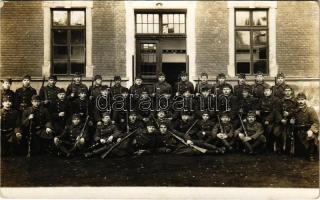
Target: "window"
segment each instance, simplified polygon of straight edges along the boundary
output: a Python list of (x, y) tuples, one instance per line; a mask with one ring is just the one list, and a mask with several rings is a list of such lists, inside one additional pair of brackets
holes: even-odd
[(61, 75), (69, 75), (74, 74), (77, 72), (84, 74), (86, 65), (85, 60), (85, 43), (86, 45), (85, 37), (86, 39), (85, 32), (86, 32), (85, 25), (85, 10), (77, 9), (51, 9), (52, 22), (51, 39), (52, 43), (51, 54), (51, 58), (52, 74)]
[(235, 9), (235, 52), (236, 74), (243, 73), (251, 75), (255, 74), (260, 71), (265, 74), (269, 74), (268, 47), (268, 10), (264, 9)]
[(185, 35), (186, 29), (186, 14), (182, 12), (168, 13), (149, 13), (139, 12), (135, 14), (136, 18), (136, 34), (147, 34), (168, 35)]

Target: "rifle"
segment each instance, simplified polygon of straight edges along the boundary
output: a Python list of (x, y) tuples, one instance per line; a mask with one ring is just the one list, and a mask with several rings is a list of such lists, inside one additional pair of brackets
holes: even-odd
[(102, 156), (101, 154), (101, 159), (104, 159), (111, 151), (117, 147), (124, 141), (127, 139), (136, 132), (137, 132), (138, 129), (135, 130), (127, 135), (123, 138), (122, 138), (120, 142), (118, 142), (109, 148), (108, 152), (107, 150)]
[(83, 137), (84, 131), (86, 127), (89, 117), (89, 115), (87, 115), (85, 122), (80, 134), (77, 138), (75, 142), (73, 147), (69, 150), (69, 152), (73, 152), (77, 147), (78, 142), (81, 137)]
[(295, 147), (294, 143), (295, 143), (294, 139), (295, 141), (294, 136), (294, 126), (292, 125), (288, 128), (290, 128), (289, 139), (290, 137), (290, 154), (293, 155), (294, 155), (295, 151)]
[(199, 120), (197, 119), (190, 127), (186, 132), (184, 136), (186, 136), (188, 133), (188, 131), (189, 133), (196, 124)]
[(244, 125), (241, 117), (239, 113), (238, 116), (240, 120), (241, 124), (241, 125), (245, 134), (246, 138), (248, 136), (247, 131)]
[(30, 158), (31, 156), (31, 149), (32, 135), (32, 121), (34, 120), (30, 119), (29, 126), (29, 136), (28, 145), (28, 149), (27, 158)]

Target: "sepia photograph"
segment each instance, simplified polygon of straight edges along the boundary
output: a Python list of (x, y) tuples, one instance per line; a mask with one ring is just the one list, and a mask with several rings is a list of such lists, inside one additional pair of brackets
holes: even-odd
[(92, 0), (84, 1), (0, 0), (0, 7), (1, 155), (0, 196), (5, 199), (219, 199), (319, 199), (319, 162), (320, 66), (319, 1), (230, 1), (226, 0), (196, 1), (178, 1)]

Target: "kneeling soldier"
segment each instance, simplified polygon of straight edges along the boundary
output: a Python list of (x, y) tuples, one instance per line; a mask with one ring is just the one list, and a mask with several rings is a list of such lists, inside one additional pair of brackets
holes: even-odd
[(57, 148), (68, 157), (69, 157), (75, 153), (80, 153), (82, 149), (83, 150), (88, 138), (87, 129), (86, 124), (87, 126), (87, 120), (83, 123), (81, 120), (81, 116), (78, 114), (73, 114), (72, 118), (72, 122), (71, 124), (66, 126), (63, 133), (61, 135), (54, 138), (54, 142)]
[(240, 140), (245, 147), (243, 152), (248, 152), (249, 154), (253, 154), (257, 152), (261, 152), (264, 150), (266, 143), (266, 139), (264, 135), (263, 134), (264, 132), (263, 127), (260, 123), (256, 121), (256, 115), (254, 112), (250, 111), (247, 116), (247, 118), (246, 122), (242, 123), (244, 125), (235, 131), (236, 135), (238, 135)]
[(317, 157), (316, 155), (318, 151), (319, 137), (318, 139), (319, 131), (319, 119), (314, 108), (306, 105), (306, 95), (303, 93), (299, 93), (297, 96), (298, 105), (298, 109), (294, 116), (295, 120), (293, 120), (295, 129), (295, 138), (294, 136), (295, 144), (295, 154), (299, 156), (299, 155), (304, 156), (308, 156), (310, 161), (316, 161)]
[(22, 136), (21, 132), (19, 128), (20, 124), (20, 118), (18, 112), (14, 109), (12, 107), (13, 102), (12, 101), (13, 99), (9, 96), (3, 96), (1, 100), (2, 100), (1, 105), (2, 106), (1, 113), (1, 156), (11, 155), (16, 153), (16, 147), (18, 147), (18, 144), (22, 138)]
[(141, 132), (137, 133), (132, 142), (132, 146), (134, 147), (135, 151), (134, 155), (135, 154), (140, 155), (142, 154), (154, 152), (156, 148), (157, 139), (157, 135), (158, 133), (155, 127), (154, 122), (150, 121), (148, 121), (146, 127), (147, 125), (146, 129), (142, 130)]
[(162, 153), (168, 153), (172, 152), (176, 149), (178, 141), (169, 133), (168, 127), (166, 123), (160, 123), (159, 126), (159, 130), (160, 134), (158, 136), (158, 145), (157, 152)]

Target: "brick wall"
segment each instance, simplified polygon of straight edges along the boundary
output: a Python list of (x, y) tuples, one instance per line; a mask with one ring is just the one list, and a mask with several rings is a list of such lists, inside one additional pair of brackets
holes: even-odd
[(277, 11), (277, 63), (279, 67), (279, 70), (291, 76), (315, 77), (319, 77), (319, 7), (316, 1), (297, 2), (295, 1), (279, 1)]
[(19, 77), (25, 74), (29, 74), (35, 76), (41, 76), (43, 61), (43, 19), (42, 2), (38, 1), (24, 2), (15, 1), (11, 2), (5, 2), (2, 8), (0, 17), (1, 21), (1, 65), (0, 70), (1, 76)]
[(93, 5), (92, 16), (92, 21), (93, 25), (92, 30), (93, 31), (92, 36), (93, 50), (92, 48), (93, 65), (95, 66), (94, 70), (94, 74), (102, 74), (105, 76), (112, 76), (118, 74), (122, 76), (126, 76), (125, 58), (126, 60), (125, 45), (126, 38), (125, 27), (125, 7), (123, 1), (95, 1)]
[(198, 1), (196, 11), (196, 74), (200, 74), (202, 72), (207, 72), (210, 76), (214, 76), (222, 72), (227, 74), (228, 56), (228, 15), (227, 2), (220, 1), (216, 2), (204, 1)]

